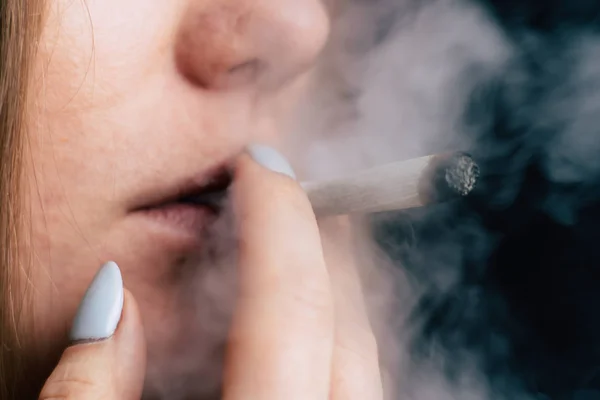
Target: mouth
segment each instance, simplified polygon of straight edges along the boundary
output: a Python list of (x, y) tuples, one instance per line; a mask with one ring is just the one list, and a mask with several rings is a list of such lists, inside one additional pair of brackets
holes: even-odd
[(135, 207), (131, 210), (135, 215), (143, 217), (144, 222), (149, 223), (149, 229), (160, 235), (161, 240), (175, 239), (178, 244), (182, 241), (187, 243), (198, 244), (207, 227), (219, 217), (225, 206), (233, 179), (232, 169), (230, 165), (223, 165), (199, 177), (186, 179), (169, 187), (154, 190), (151, 195), (147, 196), (141, 206)]
[(181, 204), (202, 207), (206, 207), (212, 210), (216, 213), (220, 211), (226, 198), (233, 179), (232, 169), (228, 166), (222, 166), (199, 179), (190, 179), (152, 197), (157, 198), (147, 200), (149, 204), (134, 208), (134, 211), (144, 211), (154, 209), (167, 207), (176, 204)]

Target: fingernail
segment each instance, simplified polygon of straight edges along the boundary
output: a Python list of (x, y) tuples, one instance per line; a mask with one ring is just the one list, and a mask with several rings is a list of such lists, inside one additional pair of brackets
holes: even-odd
[(265, 145), (256, 144), (248, 146), (247, 150), (251, 157), (259, 164), (268, 169), (288, 176), (296, 180), (296, 176), (292, 168), (289, 163), (283, 155), (273, 148)]
[(123, 285), (121, 273), (117, 264), (113, 262), (108, 262), (101, 267), (85, 294), (74, 320), (70, 335), (71, 341), (90, 341), (106, 339), (113, 335), (120, 320), (123, 307)]

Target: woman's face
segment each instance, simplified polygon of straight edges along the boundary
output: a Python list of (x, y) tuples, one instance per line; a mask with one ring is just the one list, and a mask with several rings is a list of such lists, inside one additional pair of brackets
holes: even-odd
[(219, 239), (227, 229), (208, 228), (224, 213), (209, 207), (184, 205), (180, 195), (204, 190), (213, 177), (223, 186), (222, 172), (247, 143), (274, 141), (282, 134), (278, 119), (326, 40), (329, 22), (320, 0), (58, 0), (50, 1), (32, 88), (33, 107), (26, 165), (33, 231), (31, 249), (34, 262), (34, 316), (36, 340), (45, 349), (61, 349), (80, 298), (100, 265), (110, 259), (121, 265), (126, 287), (135, 295), (143, 315), (149, 350), (147, 389), (149, 397), (168, 394), (170, 398), (199, 398), (201, 394), (214, 389), (227, 318), (231, 303), (234, 265), (230, 262), (232, 248)]

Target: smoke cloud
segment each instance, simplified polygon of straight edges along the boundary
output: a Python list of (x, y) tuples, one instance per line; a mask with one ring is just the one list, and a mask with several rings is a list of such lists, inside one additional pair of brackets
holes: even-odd
[[(567, 2), (428, 0), (342, 0), (332, 5), (333, 27), (331, 38), (317, 68), (312, 73), (308, 93), (295, 117), (287, 152), (304, 179), (323, 179), (348, 174), (370, 166), (448, 150), (468, 150), (479, 160), (484, 180), (472, 199), (423, 209), (373, 216), (367, 221), (360, 245), (365, 294), (379, 341), (385, 381), (391, 400), (469, 400), (562, 398), (579, 385), (586, 389), (596, 379), (594, 371), (600, 351), (593, 337), (600, 335), (595, 316), (584, 313), (586, 303), (600, 300), (593, 285), (580, 284), (600, 279), (597, 269), (588, 266), (600, 263), (593, 238), (598, 236), (600, 211), (592, 206), (600, 201), (600, 141), (596, 132), (600, 116), (600, 37), (590, 27), (599, 7), (582, 0)], [(232, 243), (216, 244), (207, 260), (194, 260), (214, 268), (191, 268), (204, 276), (190, 276), (190, 296), (202, 307), (201, 326), (190, 334), (206, 337), (201, 349), (153, 349), (157, 365), (172, 365), (169, 373), (149, 371), (148, 390), (176, 400), (192, 387), (199, 398), (213, 398), (219, 387), (220, 353), (227, 326), (235, 278), (233, 260), (225, 256)], [(199, 369), (205, 372), (203, 382), (197, 379)], [(229, 232), (229, 227), (217, 227), (218, 232)]]
[[(598, 351), (596, 340), (577, 347), (571, 343), (600, 330), (590, 317), (580, 315), (586, 301), (600, 300), (583, 281), (596, 278), (597, 254), (571, 237), (579, 231), (582, 238), (600, 233), (583, 220), (600, 198), (600, 137), (596, 134), (599, 115), (600, 39), (593, 21), (600, 15), (599, 7), (589, 2), (518, 2), (439, 0), (348, 0), (338, 4), (331, 40), (315, 73), (314, 86), (298, 117), (297, 129), (289, 145), (306, 178), (321, 179), (344, 175), (370, 166), (447, 150), (468, 150), (480, 161), (484, 180), (475, 197), (462, 202), (372, 217), (371, 226), (374, 242), (371, 254), (380, 276), (364, 282), (385, 361), (389, 366), (396, 399), (542, 399), (570, 395), (593, 380)], [(568, 267), (574, 263), (588, 272), (576, 274)], [(547, 330), (542, 329), (539, 314), (546, 315)], [(580, 333), (562, 334), (569, 327)]]

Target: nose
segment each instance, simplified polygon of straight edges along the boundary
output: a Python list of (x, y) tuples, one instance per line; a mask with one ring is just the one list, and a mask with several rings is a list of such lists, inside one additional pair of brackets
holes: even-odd
[(175, 51), (176, 65), (184, 77), (194, 84), (206, 89), (233, 89), (250, 85), (278, 86), (303, 71), (312, 64), (324, 45), (329, 31), (328, 18), (321, 0), (189, 0), (189, 6), (181, 20), (180, 28), (176, 37)]

